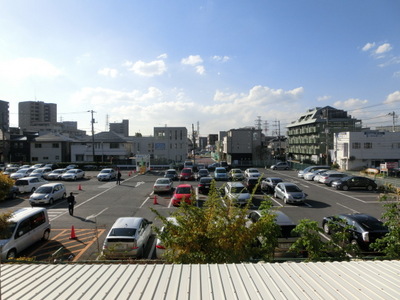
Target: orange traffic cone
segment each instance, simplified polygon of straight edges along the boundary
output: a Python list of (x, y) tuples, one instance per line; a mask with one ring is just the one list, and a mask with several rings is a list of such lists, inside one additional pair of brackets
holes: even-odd
[(157, 196), (155, 194), (154, 197), (153, 204), (156, 205), (158, 204), (157, 200)]
[(81, 191), (82, 189), (82, 187), (80, 183), (78, 186), (78, 190)]
[(75, 230), (73, 225), (72, 224), (70, 238), (68, 239), (77, 239), (76, 235), (75, 234)]

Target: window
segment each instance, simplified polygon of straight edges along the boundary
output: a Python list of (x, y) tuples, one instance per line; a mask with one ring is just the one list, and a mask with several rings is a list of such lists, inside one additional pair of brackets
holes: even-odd
[(110, 143), (110, 149), (118, 149), (119, 147), (119, 143)]
[(57, 143), (53, 143), (52, 146), (52, 148), (59, 148), (59, 144)]
[(365, 143), (364, 144), (364, 148), (367, 149), (372, 149), (372, 143), (371, 142), (367, 142)]
[(35, 144), (35, 148), (42, 148), (42, 144), (36, 143)]
[(37, 162), (38, 161), (38, 157), (32, 157), (32, 162)]
[(361, 147), (361, 143), (357, 142), (353, 142), (355, 143), (352, 143), (352, 149), (360, 149)]

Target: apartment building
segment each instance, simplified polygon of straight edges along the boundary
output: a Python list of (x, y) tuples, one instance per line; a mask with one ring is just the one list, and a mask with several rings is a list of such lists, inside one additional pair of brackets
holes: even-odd
[(48, 127), (54, 126), (57, 122), (57, 104), (51, 103), (45, 103), (41, 101), (27, 101), (23, 102), (19, 102), (19, 110), (18, 114), (19, 120), (19, 127), (23, 130), (32, 130), (33, 128)]
[(177, 162), (183, 162), (187, 158), (188, 152), (188, 132), (186, 127), (154, 127), (154, 158), (160, 161), (164, 160), (166, 163)]

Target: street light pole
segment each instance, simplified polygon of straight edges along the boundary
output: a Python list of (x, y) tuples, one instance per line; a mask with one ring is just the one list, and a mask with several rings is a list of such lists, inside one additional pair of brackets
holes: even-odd
[(94, 133), (94, 123), (95, 121), (93, 117), (94, 111), (92, 110), (87, 111), (91, 113), (91, 124), (92, 140), (92, 150), (93, 162), (95, 162), (95, 150)]

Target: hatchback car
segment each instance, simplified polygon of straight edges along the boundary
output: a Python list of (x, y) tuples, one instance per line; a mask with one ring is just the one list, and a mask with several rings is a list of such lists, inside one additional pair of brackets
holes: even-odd
[(251, 202), (251, 195), (245, 185), (240, 182), (229, 182), (225, 185), (224, 189), (225, 197), (230, 201), (240, 205), (247, 204), (250, 200)]
[(173, 183), (171, 179), (167, 178), (158, 178), (155, 182), (153, 186), (153, 190), (154, 194), (161, 193), (168, 193), (172, 191), (173, 189)]
[(20, 179), (19, 179), (15, 182), (15, 186), (17, 186), (20, 193), (28, 193), (33, 192), (39, 187), (49, 182), (41, 178), (35, 177), (25, 177)]
[(10, 178), (16, 180), (24, 177), (28, 177), (30, 173), (35, 169), (33, 168), (22, 168), (11, 174), (10, 173)]
[(244, 173), (245, 177), (250, 177), (259, 178), (261, 175), (259, 171), (257, 170), (259, 169), (253, 168), (249, 168), (247, 169), (246, 169)]
[(34, 177), (39, 177), (43, 178), (53, 170), (49, 167), (42, 167), (40, 168), (34, 169), (30, 174), (29, 176)]
[(274, 191), (276, 186), (279, 182), (283, 182), (283, 180), (281, 178), (277, 177), (268, 177), (261, 181), (261, 190), (265, 192), (270, 193), (272, 194)]
[(322, 173), (326, 172), (328, 170), (324, 169), (318, 169), (311, 171), (304, 174), (303, 175), (303, 179), (309, 181), (313, 181), (315, 177)]
[(214, 176), (213, 176), (216, 181), (227, 181), (228, 179), (228, 174), (227, 170), (223, 167), (216, 167), (214, 171)]
[(193, 187), (189, 184), (179, 184), (175, 189), (173, 195), (171, 199), (171, 204), (174, 206), (179, 206), (182, 201), (184, 201), (188, 204), (192, 204), (192, 203), (195, 199), (195, 195)]
[(211, 185), (213, 178), (211, 177), (201, 177), (198, 183), (198, 192), (202, 194), (208, 194), (210, 190)]
[(115, 179), (117, 175), (116, 171), (112, 168), (104, 168), (98, 173), (97, 177), (98, 181), (109, 181)]
[(289, 164), (285, 162), (279, 162), (275, 164), (270, 167), (273, 170), (289, 170), (290, 168)]
[[(165, 251), (165, 247), (160, 237), (161, 236), (159, 236), (156, 241), (156, 246), (155, 244), (156, 252), (156, 258), (158, 259), (162, 259)], [(177, 221), (175, 217), (168, 217), (166, 218), (167, 222), (172, 226), (176, 226), (178, 225)], [(168, 233), (167, 227), (170, 225), (168, 224), (167, 225), (167, 226), (163, 226), (160, 230), (160, 235), (163, 235)]]
[(314, 170), (320, 169), (324, 169), (329, 170), (330, 168), (330, 166), (325, 165), (321, 165), (317, 166), (313, 165), (315, 166), (310, 166), (305, 168), (305, 169), (298, 171), (298, 176), (299, 178), (303, 178), (304, 174), (305, 174)]
[(324, 183), (325, 185), (330, 186), (333, 181), (348, 176), (347, 174), (339, 172), (334, 172), (330, 173), (322, 173), (320, 174), (318, 182), (320, 183)]
[(165, 178), (169, 178), (174, 181), (179, 179), (179, 176), (176, 170), (174, 169), (169, 169), (165, 172), (164, 176)]
[(83, 170), (79, 169), (72, 169), (68, 170), (64, 173), (61, 175), (61, 179), (64, 180), (73, 180), (82, 179), (85, 177), (85, 173)]
[(242, 170), (238, 168), (234, 168), (229, 171), (228, 176), (230, 181), (240, 181), (244, 179), (244, 174)]
[(287, 182), (281, 182), (276, 185), (274, 193), (274, 197), (282, 199), (285, 203), (302, 203), (306, 200), (307, 194), (302, 191), (296, 184)]
[(43, 185), (36, 189), (29, 199), (29, 202), (32, 206), (38, 204), (49, 204), (51, 205), (56, 201), (60, 199), (65, 199), (66, 197), (66, 189), (63, 183), (49, 183)]
[(58, 168), (60, 169), (56, 169), (44, 176), (45, 179), (48, 180), (59, 180), (61, 179), (61, 175), (67, 170), (64, 168)]
[(138, 258), (142, 257), (150, 237), (152, 234), (151, 222), (144, 218), (138, 217), (121, 217), (116, 220), (106, 237), (103, 244), (103, 255), (107, 258), (119, 258), (134, 257)]
[(194, 174), (191, 168), (183, 168), (180, 174), (179, 179), (179, 180), (183, 181), (184, 180), (191, 181), (195, 179)]
[(250, 193), (261, 193), (261, 186), (260, 179), (255, 177), (246, 177), (243, 182), (244, 186), (247, 188)]
[(380, 221), (374, 217), (366, 214), (356, 213), (358, 214), (339, 214), (334, 216), (324, 217), (322, 224), (323, 229), (326, 234), (330, 234), (335, 231), (341, 228), (345, 229), (349, 234), (349, 238), (348, 242), (354, 244), (358, 245), (362, 250), (371, 250), (369, 248), (370, 244), (374, 242), (378, 239), (384, 237), (389, 231), (387, 227)]
[(375, 181), (371, 179), (365, 177), (359, 176), (348, 176), (332, 182), (331, 186), (337, 189), (340, 189), (345, 191), (351, 189), (365, 189), (369, 191), (375, 190), (377, 187), (377, 185)]

